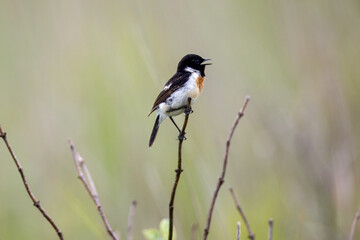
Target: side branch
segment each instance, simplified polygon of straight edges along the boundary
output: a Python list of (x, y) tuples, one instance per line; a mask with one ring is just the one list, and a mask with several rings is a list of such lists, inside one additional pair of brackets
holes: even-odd
[(168, 240), (172, 240), (173, 232), (173, 227), (174, 223), (173, 222), (173, 218), (174, 204), (176, 191), (180, 176), (183, 170), (182, 167), (182, 144), (185, 137), (185, 131), (187, 126), (189, 115), (191, 112), (191, 98), (188, 98), (188, 103), (185, 112), (185, 118), (182, 130), (179, 135), (178, 156), (178, 168), (175, 170), (176, 174), (175, 181), (172, 190), (172, 192), (169, 204), (169, 233)]
[(236, 240), (240, 240), (241, 234), (241, 223), (239, 222), (237, 222), (236, 235)]
[(360, 218), (360, 208), (356, 213), (354, 219), (352, 223), (351, 232), (350, 230), (349, 240), (353, 240), (354, 238), (355, 230), (357, 221), (358, 222)]
[(246, 225), (249, 234), (248, 238), (252, 240), (256, 239), (255, 238), (255, 237), (254, 233), (253, 233), (249, 223), (244, 212), (243, 211), (239, 203), (232, 187), (229, 187), (229, 190), (232, 196), (237, 209), (239, 212)]
[(131, 205), (130, 207), (128, 219), (128, 227), (127, 229), (128, 233), (128, 238), (126, 239), (130, 240), (133, 240), (133, 220), (135, 212), (135, 208), (137, 204), (137, 201), (135, 200), (133, 200)]
[(204, 231), (203, 240), (206, 240), (209, 233), (212, 215), (216, 199), (221, 186), (224, 182), (224, 178), (225, 176), (227, 163), (229, 152), (230, 145), (232, 137), (240, 119), (243, 115), (250, 98), (249, 96), (246, 96), (242, 107), (238, 113), (234, 123), (230, 131), (226, 144), (225, 154), (223, 162), (223, 166), (221, 174), (214, 192), (213, 195), (207, 219), (207, 223), (205, 228)]
[(90, 173), (87, 168), (85, 163), (83, 159), (78, 152), (75, 151), (73, 143), (71, 139), (69, 139), (69, 142), (73, 157), (76, 168), (78, 173), (78, 177), (82, 182), (84, 186), (94, 202), (103, 221), (108, 233), (111, 237), (114, 240), (118, 240), (118, 238), (115, 234), (110, 225), (103, 211), (95, 185)]
[(268, 239), (271, 240), (273, 239), (273, 227), (274, 221), (271, 217), (268, 222), (269, 226), (268, 233)]
[(3, 131), (0, 125), (0, 136), (3, 140), (8, 149), (8, 150), (11, 155), (14, 162), (15, 163), (20, 174), (24, 185), (28, 194), (32, 201), (34, 205), (42, 214), (46, 219), (52, 226), (56, 232), (59, 238), (59, 239), (63, 240), (64, 239), (62, 233), (58, 227), (52, 219), (42, 207), (40, 204), (40, 201), (37, 200), (35, 196), (32, 192), (30, 187), (27, 181), (23, 170), (21, 165), (12, 149), (7, 140), (6, 132), (3, 132)]

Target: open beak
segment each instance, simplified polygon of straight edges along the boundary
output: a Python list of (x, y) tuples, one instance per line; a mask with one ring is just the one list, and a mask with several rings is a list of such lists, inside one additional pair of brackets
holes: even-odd
[(204, 59), (202, 63), (200, 64), (203, 65), (210, 65), (213, 63), (207, 63), (207, 61), (211, 60), (209, 57), (208, 59)]

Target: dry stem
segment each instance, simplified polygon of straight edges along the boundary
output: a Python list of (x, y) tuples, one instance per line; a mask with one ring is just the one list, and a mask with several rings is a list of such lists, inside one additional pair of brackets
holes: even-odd
[(177, 187), (180, 177), (181, 174), (183, 170), (182, 167), (182, 144), (185, 136), (185, 132), (188, 121), (189, 116), (191, 109), (191, 98), (188, 98), (188, 103), (187, 107), (185, 111), (185, 118), (181, 133), (179, 135), (178, 156), (178, 168), (175, 170), (176, 174), (175, 181), (172, 190), (171, 198), (169, 204), (169, 233), (168, 240), (172, 240), (173, 230), (173, 215), (175, 196)]
[(136, 200), (133, 200), (131, 205), (130, 207), (128, 219), (128, 227), (127, 229), (128, 233), (128, 237), (127, 239), (129, 240), (133, 240), (133, 221), (135, 210), (135, 208), (137, 204)]
[(357, 221), (360, 219), (360, 208), (356, 213), (354, 219), (352, 223), (352, 226), (350, 231), (349, 240), (353, 240), (354, 238), (355, 230)]
[(237, 222), (236, 235), (236, 239), (239, 240), (240, 240), (241, 234), (241, 223), (239, 222)]
[(270, 218), (268, 222), (269, 226), (268, 235), (268, 239), (271, 240), (273, 239), (273, 224), (274, 222), (272, 218)]
[(78, 173), (78, 177), (82, 182), (87, 191), (93, 200), (104, 223), (108, 233), (111, 237), (112, 239), (117, 240), (118, 240), (118, 238), (113, 231), (103, 211), (95, 185), (90, 173), (87, 168), (85, 163), (83, 159), (78, 152), (75, 151), (73, 143), (71, 139), (69, 139), (69, 142), (73, 157), (76, 168)]
[(64, 239), (62, 233), (58, 227), (52, 219), (42, 207), (40, 204), (40, 201), (37, 200), (30, 187), (27, 181), (23, 170), (21, 165), (12, 149), (7, 140), (6, 132), (3, 132), (3, 131), (0, 125), (0, 136), (3, 140), (9, 151), (17, 167), (22, 179), (24, 185), (28, 194), (32, 201), (34, 205), (42, 214), (52, 226), (61, 240), (63, 240)]
[(236, 196), (232, 187), (229, 187), (229, 190), (232, 196), (237, 209), (239, 212), (246, 225), (249, 234), (248, 237), (249, 239), (254, 240), (255, 238), (255, 236), (246, 217), (246, 216), (241, 207)]
[(223, 162), (223, 166), (221, 174), (214, 192), (213, 195), (207, 219), (207, 223), (205, 228), (204, 231), (203, 240), (206, 240), (209, 233), (210, 226), (211, 220), (212, 215), (216, 199), (221, 186), (224, 182), (224, 178), (225, 176), (228, 157), (231, 140), (235, 130), (236, 126), (237, 126), (240, 119), (243, 115), (250, 98), (249, 96), (246, 96), (242, 107), (238, 113), (234, 123), (230, 131), (226, 144), (225, 154)]

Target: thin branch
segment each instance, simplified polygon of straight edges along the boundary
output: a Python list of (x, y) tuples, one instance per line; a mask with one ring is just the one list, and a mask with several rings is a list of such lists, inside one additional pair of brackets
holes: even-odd
[(56, 232), (59, 238), (59, 239), (64, 240), (63, 235), (61, 231), (52, 219), (42, 207), (40, 204), (40, 201), (37, 200), (30, 187), (27, 181), (23, 170), (21, 165), (12, 149), (7, 140), (6, 132), (3, 132), (3, 131), (0, 125), (0, 136), (3, 140), (8, 149), (14, 161), (21, 176), (24, 185), (28, 194), (32, 201), (34, 205), (42, 214), (52, 226)]
[(268, 239), (271, 240), (273, 239), (273, 225), (274, 221), (271, 217), (268, 222), (269, 226), (268, 233)]
[(360, 208), (356, 213), (354, 219), (352, 223), (352, 226), (350, 231), (349, 240), (353, 240), (354, 238), (355, 231), (356, 225), (360, 218)]
[(231, 140), (235, 130), (236, 126), (237, 126), (240, 119), (243, 115), (250, 98), (249, 96), (246, 96), (242, 107), (238, 113), (234, 123), (230, 131), (226, 144), (225, 154), (223, 162), (223, 166), (221, 174), (214, 192), (213, 195), (207, 219), (207, 223), (205, 228), (204, 231), (203, 240), (206, 240), (209, 233), (210, 225), (213, 211), (216, 199), (221, 186), (224, 182), (224, 178), (225, 176), (228, 157)]
[(255, 236), (252, 230), (244, 212), (241, 207), (236, 196), (232, 187), (229, 187), (229, 190), (232, 196), (237, 209), (239, 212), (246, 225), (249, 234), (248, 237), (249, 239), (254, 240), (255, 238)]
[(127, 229), (128, 233), (128, 238), (126, 239), (130, 240), (133, 240), (133, 222), (135, 210), (137, 204), (136, 200), (133, 200), (131, 205), (130, 207), (128, 219), (128, 227)]
[(78, 152), (75, 151), (73, 143), (71, 139), (69, 139), (69, 142), (73, 157), (76, 168), (78, 173), (78, 177), (82, 182), (84, 186), (94, 202), (102, 219), (104, 223), (108, 233), (111, 237), (112, 239), (117, 240), (118, 240), (118, 238), (113, 231), (103, 211), (95, 185), (90, 173), (87, 168), (85, 163), (83, 159)]
[(173, 230), (173, 224), (174, 226), (173, 219), (173, 215), (175, 196), (177, 187), (180, 177), (181, 174), (183, 170), (182, 167), (182, 144), (185, 137), (185, 132), (188, 121), (189, 115), (191, 112), (191, 98), (188, 98), (188, 103), (185, 112), (185, 118), (182, 129), (181, 133), (179, 134), (178, 157), (178, 168), (175, 170), (176, 174), (174, 185), (173, 184), (172, 192), (169, 204), (169, 233), (168, 240), (172, 240)]
[(191, 228), (191, 240), (195, 240), (196, 239), (196, 235), (198, 228), (198, 224), (196, 223), (194, 223)]
[(236, 235), (236, 240), (240, 240), (241, 234), (241, 225), (240, 220), (238, 223), (237, 221)]

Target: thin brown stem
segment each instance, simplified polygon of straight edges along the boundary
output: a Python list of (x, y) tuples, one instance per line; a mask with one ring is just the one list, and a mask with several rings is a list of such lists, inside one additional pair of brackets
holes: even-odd
[(248, 232), (249, 235), (248, 236), (249, 239), (254, 240), (255, 238), (255, 236), (252, 230), (244, 212), (241, 207), (236, 196), (232, 187), (229, 187), (229, 190), (232, 196), (237, 209), (239, 212), (242, 218), (246, 225)]
[(240, 240), (241, 234), (241, 225), (240, 220), (238, 223), (237, 221), (236, 235), (236, 240)]
[(355, 233), (356, 225), (360, 218), (360, 208), (356, 213), (353, 221), (352, 224), (349, 237), (349, 240), (353, 240), (354, 238)]
[(268, 239), (271, 240), (273, 239), (273, 224), (274, 222), (272, 218), (270, 218), (268, 222), (269, 226), (268, 233)]
[(227, 162), (228, 158), (230, 145), (232, 137), (237, 126), (239, 121), (243, 115), (250, 98), (249, 96), (246, 96), (242, 107), (238, 113), (234, 123), (230, 131), (226, 144), (225, 154), (223, 162), (223, 166), (221, 174), (218, 180), (217, 185), (213, 194), (213, 195), (210, 207), (208, 214), (206, 226), (204, 230), (203, 240), (206, 240), (209, 233), (212, 215), (215, 203), (217, 196), (222, 184), (224, 183), (224, 179), (226, 171)]
[(189, 115), (191, 111), (191, 98), (188, 98), (188, 103), (185, 112), (185, 118), (181, 133), (179, 134), (178, 157), (178, 168), (174, 171), (176, 172), (175, 181), (172, 190), (172, 192), (169, 204), (169, 233), (168, 240), (172, 240), (173, 234), (173, 227), (174, 223), (173, 222), (173, 218), (174, 204), (176, 191), (180, 176), (183, 170), (182, 167), (182, 144), (185, 137), (185, 131), (187, 126)]
[(111, 237), (112, 239), (117, 240), (118, 240), (118, 238), (115, 234), (110, 225), (103, 211), (95, 185), (90, 173), (87, 168), (85, 162), (78, 152), (75, 151), (73, 143), (71, 139), (69, 139), (69, 142), (73, 157), (76, 168), (78, 173), (78, 177), (82, 182), (84, 186), (94, 202), (103, 221), (108, 233)]
[(47, 213), (44, 208), (40, 205), (40, 201), (37, 200), (30, 187), (28, 183), (21, 165), (11, 147), (8, 142), (6, 132), (3, 132), (3, 131), (0, 125), (0, 136), (3, 140), (8, 149), (9, 152), (14, 162), (15, 163), (20, 174), (24, 185), (28, 194), (32, 201), (34, 205), (42, 214), (45, 218), (52, 226), (56, 232), (59, 238), (59, 239), (64, 240), (63, 235), (61, 231), (52, 219)]
[(126, 239), (130, 240), (133, 240), (133, 222), (135, 210), (137, 204), (136, 200), (133, 200), (131, 205), (130, 207), (128, 219), (128, 226), (127, 230), (128, 234), (128, 238)]

